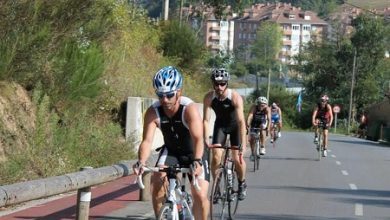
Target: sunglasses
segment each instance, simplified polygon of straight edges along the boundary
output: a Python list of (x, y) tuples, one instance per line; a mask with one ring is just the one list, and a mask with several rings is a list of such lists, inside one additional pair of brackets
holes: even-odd
[(176, 91), (171, 91), (173, 92), (163, 93), (156, 93), (156, 95), (157, 95), (159, 99), (163, 99), (165, 97), (168, 99), (170, 99), (176, 95)]
[(214, 86), (216, 87), (221, 86), (223, 87), (227, 85), (227, 82), (214, 82)]

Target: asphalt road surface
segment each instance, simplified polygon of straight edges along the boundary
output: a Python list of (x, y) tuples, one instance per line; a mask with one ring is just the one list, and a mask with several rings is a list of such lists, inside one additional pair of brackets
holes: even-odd
[[(248, 151), (245, 156), (247, 167), (248, 196), (244, 201), (240, 202), (239, 209), (235, 219), (292, 220), (319, 220), (332, 219), (341, 220), (364, 219), (385, 219), (390, 220), (390, 177), (388, 170), (390, 166), (390, 146), (352, 137), (337, 135), (331, 135), (328, 157), (318, 161), (312, 133), (300, 132), (282, 132), (282, 136), (277, 142), (275, 147), (267, 142), (267, 154), (260, 160), (260, 170), (253, 173)], [(90, 219), (153, 219), (151, 202), (138, 202), (138, 188), (133, 183), (135, 178), (131, 176), (100, 186), (93, 188), (90, 215)], [(73, 193), (47, 201), (33, 202), (14, 208), (0, 209), (0, 219), (74, 219), (76, 211), (76, 197)]]

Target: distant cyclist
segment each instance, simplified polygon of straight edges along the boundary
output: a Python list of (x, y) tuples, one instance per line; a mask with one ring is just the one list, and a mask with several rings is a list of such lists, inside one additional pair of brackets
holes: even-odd
[[(280, 107), (275, 103), (274, 102), (271, 106), (271, 126), (272, 128), (274, 124), (276, 124), (278, 129), (277, 132), (277, 136), (280, 137), (281, 137), (282, 119), (282, 112)], [(273, 137), (271, 137), (271, 144), (273, 141)]]
[(250, 108), (247, 119), (247, 124), (250, 128), (250, 143), (252, 151), (252, 154), (250, 159), (253, 160), (254, 155), (253, 154), (255, 142), (255, 139), (252, 137), (254, 132), (254, 128), (260, 129), (261, 134), (260, 137), (260, 155), (265, 155), (266, 152), (265, 147), (265, 138), (270, 131), (270, 123), (271, 113), (270, 109), (268, 105), (268, 99), (265, 97), (261, 96), (256, 99), (256, 103)]
[[(219, 144), (224, 145), (228, 134), (230, 137), (230, 143), (232, 147), (242, 146), (243, 152), (245, 152), (246, 146), (246, 131), (243, 102), (241, 95), (236, 91), (228, 88), (228, 83), (230, 79), (229, 73), (225, 69), (221, 68), (212, 70), (211, 78), (213, 89), (206, 94), (204, 98), (204, 116), (203, 120), (204, 126), (204, 137), (207, 143), (208, 142), (209, 132), (209, 126), (211, 115), (211, 110), (213, 110), (216, 116), (212, 138), (212, 144)], [(236, 170), (238, 177), (239, 190), (238, 195), (239, 200), (245, 199), (247, 185), (245, 181), (246, 171), (246, 164), (242, 157), (238, 151), (232, 151), (233, 158), (235, 162)], [(213, 177), (215, 177), (215, 173), (221, 163), (223, 153), (222, 149), (213, 148), (211, 166)]]
[(330, 98), (326, 95), (322, 95), (320, 99), (320, 101), (315, 108), (312, 115), (312, 123), (314, 127), (315, 131), (315, 135), (314, 142), (316, 145), (318, 142), (318, 126), (322, 121), (324, 128), (324, 147), (323, 156), (325, 157), (327, 156), (328, 142), (328, 129), (331, 125), (333, 121), (333, 116), (332, 109), (330, 104), (328, 104)]

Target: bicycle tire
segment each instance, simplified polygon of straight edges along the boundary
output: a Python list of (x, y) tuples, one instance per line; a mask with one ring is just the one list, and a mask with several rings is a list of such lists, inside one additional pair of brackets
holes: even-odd
[[(161, 208), (158, 215), (157, 220), (172, 220), (176, 219), (174, 218), (174, 214), (172, 213), (173, 211), (172, 204), (166, 203), (161, 207)], [(177, 217), (178, 219), (178, 216)]]
[(323, 139), (322, 135), (322, 131), (320, 131), (318, 135), (318, 142), (317, 146), (318, 154), (318, 159), (320, 162), (322, 155), (322, 140), (323, 142), (322, 138)]
[(257, 139), (255, 145), (255, 150), (253, 155), (254, 157), (254, 166), (253, 168), (255, 173), (257, 169), (258, 170), (259, 170), (260, 156), (259, 152), (260, 150), (260, 146), (259, 139)]
[(276, 129), (277, 128), (273, 127), (273, 132), (272, 130), (273, 138), (272, 136), (273, 140), (273, 146), (275, 149), (276, 143), (277, 136)]
[(233, 162), (232, 168), (232, 172), (233, 178), (232, 183), (233, 181), (233, 185), (228, 191), (228, 198), (230, 197), (230, 199), (228, 199), (228, 207), (229, 218), (232, 219), (233, 219), (237, 211), (239, 202), (238, 195), (238, 181), (237, 174), (234, 169), (235, 167)]
[[(227, 194), (226, 190), (227, 176), (226, 176), (224, 168), (220, 168), (216, 171), (216, 175), (215, 178), (213, 182), (211, 194), (210, 199), (210, 216), (211, 220), (216, 219), (225, 219), (227, 216)], [(215, 201), (219, 201), (216, 204)]]

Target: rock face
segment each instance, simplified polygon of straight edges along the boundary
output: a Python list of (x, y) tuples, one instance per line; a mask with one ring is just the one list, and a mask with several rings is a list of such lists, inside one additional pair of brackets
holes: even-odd
[(15, 83), (11, 82), (0, 81), (0, 163), (6, 160), (7, 157), (7, 153), (18, 150), (23, 150), (28, 144), (28, 139), (29, 133), (35, 128), (36, 113), (36, 109), (27, 91), (21, 86)]

